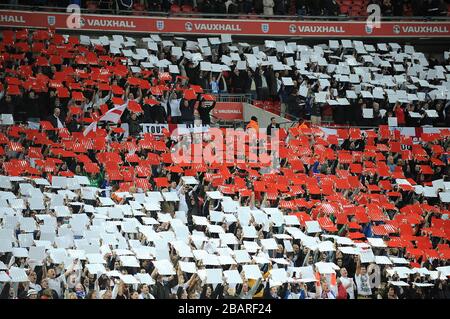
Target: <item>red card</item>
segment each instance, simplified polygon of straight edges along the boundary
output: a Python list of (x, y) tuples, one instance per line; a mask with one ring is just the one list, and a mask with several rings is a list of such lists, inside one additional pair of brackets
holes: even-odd
[(184, 98), (187, 100), (193, 100), (197, 99), (197, 95), (193, 89), (186, 89), (188, 90), (184, 90)]
[(136, 101), (130, 100), (127, 107), (130, 112), (137, 113), (143, 113), (142, 107)]

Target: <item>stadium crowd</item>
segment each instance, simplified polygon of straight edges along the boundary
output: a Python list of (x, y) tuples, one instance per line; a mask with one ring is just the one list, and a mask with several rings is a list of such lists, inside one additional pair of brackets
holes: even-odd
[[(436, 299), (449, 298), (450, 223), (449, 129), (426, 131), (414, 139), (384, 125), (384, 116), (395, 117), (398, 125), (418, 126), (448, 126), (448, 54), (441, 61), (429, 60), (413, 47), (394, 44), (365, 45), (359, 41), (334, 41), (315, 47), (271, 41), (255, 47), (245, 43), (233, 44), (230, 37), (199, 39), (197, 43), (179, 38), (164, 40), (154, 35), (149, 38), (66, 36), (47, 30), (2, 31), (1, 63), (0, 206), (0, 278), (1, 298), (134, 299), (188, 298), (345, 299)], [(175, 163), (171, 152), (181, 143), (211, 145), (208, 133), (173, 136), (167, 131), (160, 137), (142, 133), (139, 123), (192, 123), (198, 118), (206, 124), (218, 92), (254, 93), (258, 100), (281, 99), (287, 111), (300, 119), (297, 125), (280, 131), (278, 142), (265, 152), (261, 146), (268, 137), (261, 133), (257, 144), (245, 145), (246, 153), (258, 152), (273, 158), (272, 166), (251, 162), (240, 163), (236, 152), (231, 163)], [(379, 127), (372, 129), (325, 129), (317, 126), (325, 106), (332, 107), (336, 123), (366, 121)], [(309, 128), (303, 120), (310, 116), (314, 124)], [(247, 127), (258, 128), (257, 117)], [(128, 135), (121, 126), (128, 122)]]
[[(139, 134), (139, 123), (192, 123), (198, 113), (204, 124), (209, 124), (214, 96), (205, 93), (219, 94), (223, 93), (250, 94), (254, 97), (256, 106), (262, 100), (280, 104), (281, 113), (293, 119), (313, 120), (318, 125), (325, 114), (330, 114), (335, 124), (372, 125), (390, 124), (390, 120), (395, 119), (395, 126), (417, 127), (427, 125), (450, 127), (450, 108), (447, 77), (450, 69), (449, 53), (429, 58), (409, 45), (402, 47), (396, 43), (369, 45), (357, 40), (330, 40), (328, 44), (316, 45), (312, 47), (291, 42), (266, 40), (263, 45), (251, 45), (247, 43), (233, 43), (231, 36), (223, 35), (219, 38), (200, 38), (198, 42), (177, 37), (165, 40), (153, 35), (149, 38), (137, 39), (116, 35), (112, 38), (67, 37), (47, 31), (36, 32), (30, 40), (26, 31), (14, 32), (4, 31), (3, 36), (5, 55), (1, 66), (0, 107), (3, 113), (10, 113), (17, 122), (50, 120), (54, 126), (66, 126), (72, 132), (77, 132), (116, 104), (131, 101), (132, 107), (124, 111), (121, 120), (136, 128), (133, 134)], [(55, 108), (59, 109), (60, 124), (53, 115)], [(200, 100), (202, 107), (196, 112), (195, 101)]]

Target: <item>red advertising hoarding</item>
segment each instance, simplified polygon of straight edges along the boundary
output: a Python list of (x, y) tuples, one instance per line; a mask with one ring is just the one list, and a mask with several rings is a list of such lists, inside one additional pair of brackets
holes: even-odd
[[(364, 21), (299, 21), (224, 19), (174, 18), (158, 17), (128, 16), (99, 15), (82, 14), (80, 30), (96, 31), (147, 33), (201, 34), (220, 34), (303, 37), (390, 37), (394, 38), (417, 37), (450, 37), (450, 21), (431, 22), (409, 21), (397, 21), (381, 22), (380, 28), (369, 28)], [(0, 26), (11, 27), (73, 29), (68, 27), (67, 21), (71, 25), (73, 21), (68, 13), (58, 13), (0, 10)]]
[(215, 107), (212, 111), (212, 115), (217, 118), (221, 120), (243, 120), (243, 103), (239, 102), (217, 102)]

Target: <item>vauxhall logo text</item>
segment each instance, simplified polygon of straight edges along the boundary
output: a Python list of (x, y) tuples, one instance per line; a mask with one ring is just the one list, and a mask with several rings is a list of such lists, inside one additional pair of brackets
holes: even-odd
[(15, 15), (0, 15), (0, 22), (17, 23), (26, 23), (23, 16)]
[(133, 21), (125, 20), (107, 20), (93, 19), (85, 18), (84, 20), (83, 18), (81, 24), (84, 25), (96, 27), (100, 27), (131, 28), (136, 28), (136, 26)]
[(195, 30), (202, 31), (242, 31), (240, 25), (238, 24), (215, 24), (197, 23), (192, 24), (194, 25)]
[(447, 33), (449, 32), (446, 26), (402, 26), (400, 30), (404, 33)]
[[(326, 25), (318, 26), (309, 26), (299, 25), (298, 27), (298, 31), (302, 33), (345, 33), (345, 31), (342, 26), (333, 25), (331, 26), (324, 26)], [(292, 28), (291, 33), (295, 32), (295, 28)]]

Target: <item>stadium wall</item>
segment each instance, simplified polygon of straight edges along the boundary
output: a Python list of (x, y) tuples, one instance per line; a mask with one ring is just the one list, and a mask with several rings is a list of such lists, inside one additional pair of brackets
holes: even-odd
[(56, 12), (28, 11), (0, 10), (0, 27), (52, 28), (63, 30), (95, 31), (129, 33), (166, 33), (191, 35), (218, 35), (222, 34), (258, 36), (317, 38), (396, 38), (394, 39), (425, 37), (430, 38), (450, 38), (450, 20), (436, 21), (383, 21), (379, 28), (373, 28), (368, 26), (365, 21), (310, 21), (247, 19), (204, 19), (187, 17), (183, 18), (139, 16), (131, 16), (82, 14), (79, 25), (74, 26), (72, 14)]
[[(244, 117), (244, 121), (248, 122), (252, 116), (256, 116), (258, 118), (258, 122), (261, 128), (262, 127), (266, 127), (269, 125), (271, 117), (275, 117), (277, 123), (287, 123), (292, 124), (292, 122), (285, 118), (264, 110), (260, 108), (248, 103), (244, 103), (243, 112)], [(283, 126), (288, 124), (280, 125)]]

